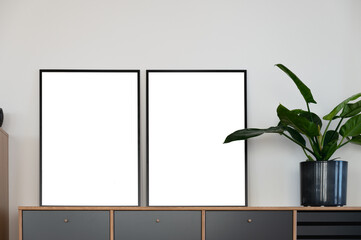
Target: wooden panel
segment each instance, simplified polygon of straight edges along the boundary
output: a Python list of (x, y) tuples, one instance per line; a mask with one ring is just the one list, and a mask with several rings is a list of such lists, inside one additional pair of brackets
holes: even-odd
[(114, 211), (112, 210), (110, 210), (110, 240), (114, 240)]
[(23, 225), (22, 220), (22, 210), (18, 210), (18, 221), (19, 227), (18, 225), (19, 229), (19, 240), (22, 240), (23, 239), (22, 232), (22, 223)]
[(8, 183), (9, 185), (8, 178), (8, 134), (4, 130), (0, 128), (0, 239), (9, 239), (9, 192)]
[(205, 227), (206, 217), (206, 211), (204, 210), (202, 210), (202, 240), (205, 240), (205, 235), (206, 231)]
[(361, 211), (361, 207), (53, 207), (25, 206), (21, 206), (17, 209), (22, 210), (111, 210), (118, 211), (127, 210), (140, 211), (155, 210), (159, 211), (176, 210), (197, 210), (201, 211), (203, 210), (208, 211), (206, 210), (219, 211), (294, 211), (292, 210), (299, 211)]
[(293, 238), (291, 239), (296, 240), (297, 240), (297, 211), (295, 210), (293, 210)]

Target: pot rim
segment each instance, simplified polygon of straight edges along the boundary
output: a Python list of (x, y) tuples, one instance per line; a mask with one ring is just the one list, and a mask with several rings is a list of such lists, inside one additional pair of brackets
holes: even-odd
[(348, 161), (342, 160), (335, 160), (319, 161), (309, 161), (305, 160), (307, 161), (303, 161), (299, 163), (308, 164), (324, 164), (328, 163), (337, 162), (348, 163)]

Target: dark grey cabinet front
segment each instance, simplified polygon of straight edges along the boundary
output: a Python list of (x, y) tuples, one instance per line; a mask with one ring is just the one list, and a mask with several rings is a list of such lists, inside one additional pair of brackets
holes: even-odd
[(115, 236), (115, 240), (160, 240), (201, 240), (201, 211), (115, 211), (114, 222)]
[(292, 211), (206, 211), (206, 240), (268, 240), (272, 239), (283, 240), (292, 240), (292, 229), (293, 223)]
[(23, 240), (110, 240), (110, 218), (109, 211), (23, 211)]

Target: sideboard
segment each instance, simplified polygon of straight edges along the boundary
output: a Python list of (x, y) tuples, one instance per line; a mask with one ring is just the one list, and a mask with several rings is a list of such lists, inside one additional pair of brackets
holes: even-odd
[(61, 240), (65, 239), (72, 240), (84, 239), (91, 240), (141, 240), (145, 239), (166, 240), (229, 240), (244, 239), (267, 240), (271, 239), (284, 240), (311, 239), (361, 239), (361, 207), (28, 207), (19, 207), (19, 240)]
[(8, 160), (8, 147), (9, 137), (7, 133), (0, 127), (0, 239), (9, 239), (9, 189)]

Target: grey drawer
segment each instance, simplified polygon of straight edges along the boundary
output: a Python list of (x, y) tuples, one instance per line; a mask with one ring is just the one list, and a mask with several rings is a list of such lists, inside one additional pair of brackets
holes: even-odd
[(114, 221), (115, 235), (115, 240), (144, 240), (148, 239), (161, 240), (201, 240), (201, 211), (115, 211)]
[(359, 211), (303, 211), (305, 212), (299, 211), (298, 210), (297, 217), (298, 222), (361, 222), (361, 212)]
[(359, 211), (299, 211), (297, 217), (297, 231), (298, 239), (313, 239), (311, 238), (320, 239), (361, 239), (361, 212)]
[(108, 211), (27, 211), (23, 211), (23, 240), (108, 240), (110, 237), (110, 216)]
[(206, 211), (206, 240), (268, 240), (272, 239), (283, 240), (292, 240), (292, 233), (293, 219), (292, 211)]

